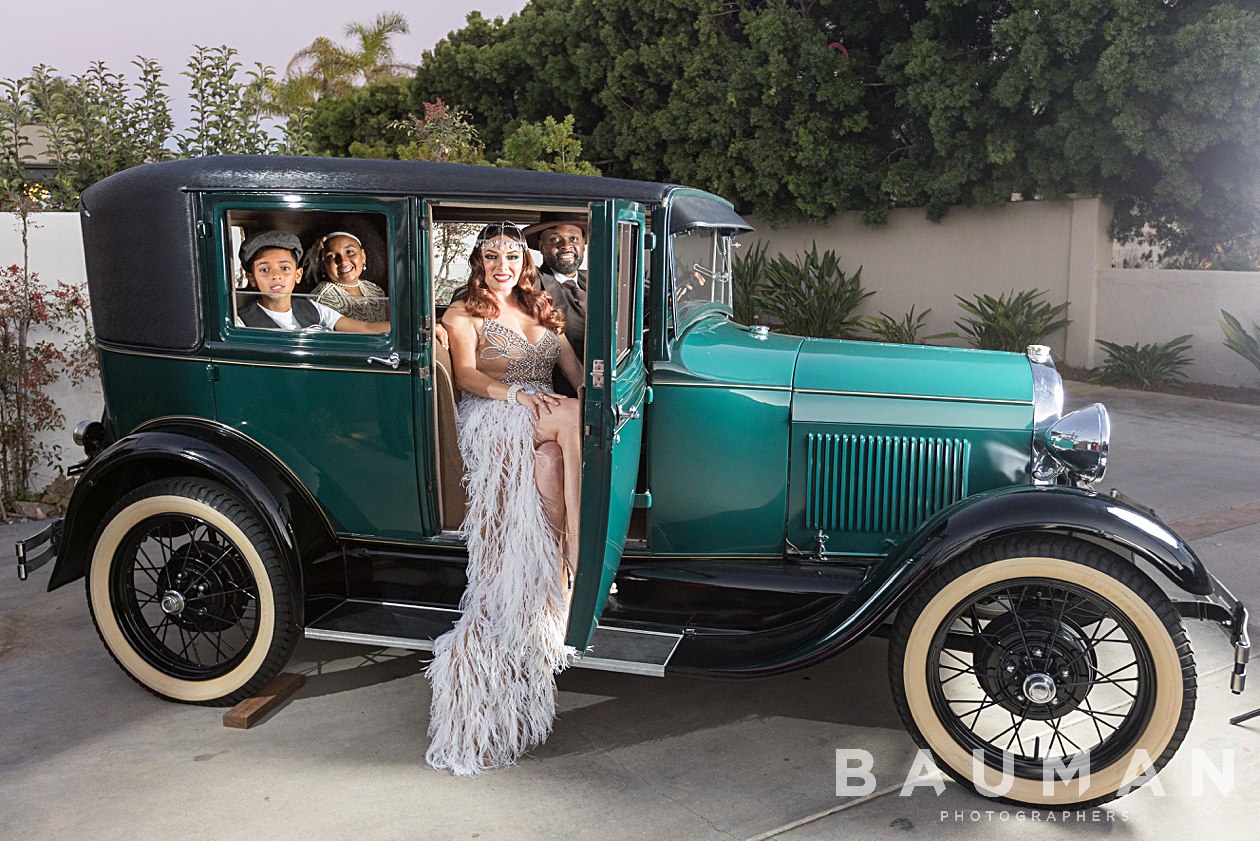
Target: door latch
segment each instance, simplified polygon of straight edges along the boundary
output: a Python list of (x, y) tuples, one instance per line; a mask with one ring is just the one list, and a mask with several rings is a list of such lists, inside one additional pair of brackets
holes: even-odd
[(632, 406), (627, 409), (618, 404), (613, 410), (615, 426), (619, 426), (626, 421), (635, 419), (639, 417), (639, 410), (637, 406)]
[(397, 352), (393, 352), (388, 357), (370, 356), (367, 361), (370, 363), (378, 363), (389, 367), (393, 369), (398, 369), (400, 362), (400, 357)]

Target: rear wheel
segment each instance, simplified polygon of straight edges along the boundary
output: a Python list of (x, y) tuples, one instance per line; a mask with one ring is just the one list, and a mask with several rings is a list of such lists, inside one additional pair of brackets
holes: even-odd
[(189, 703), (230, 705), (252, 694), (285, 665), (295, 641), (291, 594), (276, 545), (258, 517), (224, 487), (194, 478), (152, 481), (127, 495), (110, 510), (95, 538), (87, 585), (89, 606), (100, 637), (119, 665), (145, 688), (162, 697)]
[[(1194, 711), (1196, 686), (1193, 658), (1181, 620), (1163, 592), (1137, 569), (1096, 547), (1058, 539), (1025, 539), (982, 548), (948, 563), (930, 577), (900, 611), (890, 649), (890, 676), (899, 713), (915, 741), (931, 751), (940, 769), (974, 790), (1017, 804), (1089, 806), (1110, 800), (1143, 782), (1144, 772), (1162, 769), (1183, 741)], [(1089, 773), (1083, 788), (1079, 776), (1066, 782), (1058, 777), (1074, 769)]]

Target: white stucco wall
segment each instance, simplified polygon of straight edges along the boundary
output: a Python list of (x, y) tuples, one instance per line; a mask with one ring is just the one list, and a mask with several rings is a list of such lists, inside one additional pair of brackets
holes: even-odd
[[(1145, 269), (1108, 269), (1099, 273), (1098, 308), (1099, 338), (1123, 344), (1165, 342), (1184, 334), (1192, 334), (1190, 356), (1195, 361), (1184, 371), (1190, 381), (1236, 386), (1260, 387), (1260, 370), (1226, 346), (1219, 324), (1222, 309), (1230, 312), (1249, 330), (1260, 321), (1260, 272), (1239, 272)], [(1107, 351), (1099, 347), (1096, 362), (1101, 363)]]
[[(841, 214), (824, 224), (793, 224), (776, 228), (750, 218), (758, 230), (742, 239), (747, 249), (758, 239), (768, 241), (770, 254), (806, 252), (815, 240), (820, 251), (831, 248), (840, 256), (842, 269), (851, 274), (861, 266), (863, 287), (877, 292), (863, 304), (862, 314), (873, 315), (883, 311), (897, 320), (914, 306), (918, 313), (930, 307), (925, 335), (955, 330), (955, 321), (964, 315), (954, 295), (993, 294), (1034, 288), (1046, 291), (1043, 299), (1055, 305), (1068, 299), (1072, 254), (1074, 205), (1083, 203), (1095, 216), (1100, 212), (1097, 199), (1074, 202), (1016, 202), (1001, 206), (978, 208), (955, 208), (939, 223), (927, 220), (921, 208), (894, 209), (885, 225), (874, 227), (862, 224), (858, 213)], [(1049, 339), (1057, 357), (1062, 358), (1068, 337), (1062, 331)], [(940, 343), (963, 345), (961, 339)]]
[[(36, 216), (30, 234), (30, 264), (40, 281), (55, 286), (58, 280), (73, 284), (85, 283), (86, 278), (79, 219), (77, 213), (43, 213)], [(71, 440), (70, 432), (79, 421), (85, 419), (99, 419), (103, 406), (100, 384), (94, 381), (73, 388), (66, 379), (50, 387), (50, 393), (65, 417), (66, 428), (41, 435), (40, 441), (62, 446), (65, 465), (73, 464), (81, 455), (81, 450)], [(22, 264), (22, 248), (19, 222), (12, 214), (0, 215), (0, 265)], [(35, 488), (40, 489), (56, 474), (55, 469), (41, 464), (37, 469)], [(46, 334), (32, 334), (33, 339), (43, 338)]]
[(837, 252), (847, 273), (863, 267), (863, 286), (878, 293), (863, 304), (863, 314), (885, 312), (898, 319), (914, 305), (917, 311), (932, 307), (925, 334), (949, 331), (963, 314), (954, 297), (1035, 288), (1047, 291), (1043, 299), (1056, 304), (1068, 299), (1070, 327), (1048, 339), (1058, 360), (1089, 369), (1102, 363), (1106, 353), (1094, 340), (1103, 339), (1124, 344), (1162, 342), (1191, 333), (1193, 365), (1185, 371), (1191, 381), (1234, 386), (1260, 387), (1260, 371), (1224, 346), (1218, 322), (1221, 308), (1230, 311), (1248, 327), (1260, 320), (1260, 273), (1111, 268), (1113, 247), (1108, 235), (1110, 208), (1096, 197), (1052, 202), (1017, 202), (987, 208), (954, 208), (939, 224), (928, 221), (919, 209), (894, 209), (886, 226), (863, 226), (857, 213), (843, 214), (824, 224), (774, 227), (752, 220), (758, 230), (744, 238), (748, 248), (759, 239), (768, 241), (771, 255), (781, 251), (790, 254), (808, 249), (812, 240)]

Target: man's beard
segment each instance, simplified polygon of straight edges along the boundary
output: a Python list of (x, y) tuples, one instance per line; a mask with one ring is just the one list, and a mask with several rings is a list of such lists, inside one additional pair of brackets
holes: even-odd
[(561, 255), (547, 255), (544, 260), (545, 265), (554, 273), (569, 275), (576, 274), (581, 263), (581, 255), (575, 255), (567, 265), (561, 263)]

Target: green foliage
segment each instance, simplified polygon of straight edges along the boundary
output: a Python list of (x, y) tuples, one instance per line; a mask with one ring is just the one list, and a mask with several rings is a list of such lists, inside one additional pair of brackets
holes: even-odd
[(344, 29), (345, 36), (352, 39), (352, 46), (341, 46), (325, 36), (318, 37), (309, 45), (298, 51), (289, 61), (284, 78), (272, 81), (268, 93), (268, 104), (272, 114), (290, 117), (322, 100), (334, 100), (349, 94), (360, 84), (367, 85), (384, 82), (399, 84), (415, 70), (414, 66), (396, 61), (392, 40), (395, 35), (409, 33), (409, 25), (405, 16), (396, 12), (382, 12), (370, 23), (350, 23)]
[(310, 107), (306, 123), (307, 142), (313, 153), (328, 156), (350, 156), (368, 158), (397, 158), (399, 146), (405, 146), (408, 140), (403, 129), (399, 128), (420, 104), (414, 106), (405, 85), (390, 81), (364, 86), (334, 99), (325, 99)]
[(855, 314), (862, 301), (875, 293), (861, 288), (861, 266), (851, 277), (840, 269), (839, 258), (831, 249), (819, 255), (815, 242), (809, 252), (791, 259), (782, 253), (766, 264), (765, 279), (759, 298), (762, 311), (780, 324), (782, 332), (800, 336), (830, 338), (842, 336), (853, 331), (860, 323)]
[(1248, 333), (1243, 327), (1239, 320), (1227, 311), (1221, 310), (1222, 319), (1218, 322), (1225, 336), (1224, 344), (1260, 369), (1260, 326), (1253, 322), (1252, 333)]
[[(63, 415), (45, 389), (66, 375), (75, 386), (96, 374), (96, 358), (84, 287), (58, 283), (55, 287), (41, 282), (29, 266), (30, 231), (36, 224), (34, 216), (47, 207), (47, 192), (35, 185), (26, 185), (19, 193), (9, 194), (21, 239), (22, 263), (0, 268), (0, 503), (0, 509), (29, 492), (33, 473), (39, 462), (54, 464), (61, 447), (38, 442), (39, 433), (65, 428)], [(61, 343), (32, 334), (32, 330), (63, 335)]]
[(582, 143), (574, 134), (574, 116), (570, 114), (559, 123), (550, 114), (540, 123), (523, 123), (505, 139), (503, 146), (503, 157), (496, 161), (496, 166), (551, 172), (558, 172), (591, 175), (601, 175), (600, 171), (590, 163), (581, 159)]
[(410, 142), (397, 149), (399, 159), (481, 164), (485, 162), (484, 145), (479, 140), (476, 129), (468, 120), (467, 112), (448, 107), (439, 99), (434, 103), (424, 102), (424, 116), (410, 115), (404, 120), (396, 122), (392, 127), (402, 131)]
[(964, 317), (955, 322), (962, 334), (973, 348), (1023, 352), (1028, 345), (1040, 343), (1043, 339), (1068, 325), (1070, 320), (1057, 318), (1068, 308), (1068, 302), (1052, 305), (1040, 299), (1045, 293), (1041, 290), (1033, 289), (1019, 292), (1002, 293), (997, 297), (985, 294), (975, 295), (971, 301), (956, 295), (960, 305), (972, 317)]
[(862, 326), (885, 342), (901, 344), (925, 344), (934, 339), (957, 337), (957, 333), (951, 331), (933, 334), (920, 338), (919, 334), (925, 328), (927, 315), (932, 311), (930, 307), (917, 315), (913, 306), (899, 321), (881, 311), (878, 316), (861, 319)]
[[(1260, 12), (1243, 0), (1171, 3), (1154, 0), (1082, 0), (1048, 5), (1034, 0), (892, 3), (684, 0), (533, 0), (511, 19), (488, 20), (477, 13), (424, 56), (407, 101), (391, 105), (387, 122), (438, 96), (467, 108), (488, 149), (500, 149), (515, 126), (571, 113), (587, 154), (607, 175), (689, 183), (721, 193), (764, 219), (821, 218), (852, 208), (878, 223), (892, 206), (920, 206), (937, 219), (952, 205), (1002, 203), (1013, 194), (1048, 197), (1099, 193), (1116, 202), (1115, 233), (1133, 237), (1149, 222), (1161, 244), (1208, 254), (1215, 244), (1258, 228), (1255, 196), (1260, 182)], [(348, 131), (376, 132), (374, 119), (359, 126), (319, 122), (331, 132), (316, 144), (345, 154)]]
[(132, 63), (140, 73), (134, 85), (99, 62), (93, 63), (83, 75), (68, 79), (56, 76), (54, 69), (40, 64), (28, 77), (0, 82), (3, 99), (0, 112), (4, 140), (1, 146), (5, 179), (22, 181), (26, 176), (24, 165), (29, 163), (29, 145), (36, 134), (45, 141), (48, 157), (56, 167), (53, 177), (44, 183), (50, 209), (75, 209), (80, 191), (111, 173), (146, 162), (160, 160), (171, 156), (165, 146), (172, 129), (169, 100), (159, 67), (152, 60), (138, 59)]
[(736, 253), (733, 258), (732, 265), (733, 320), (740, 324), (751, 325), (756, 318), (760, 302), (760, 294), (768, 263), (767, 251), (768, 247), (766, 242), (760, 241), (744, 254)]
[(231, 153), (266, 154), (279, 151), (281, 143), (269, 134), (269, 96), (275, 77), (274, 68), (258, 63), (241, 78), (237, 76), (242, 66), (236, 59), (237, 51), (227, 46), (209, 47), (197, 46), (183, 74), (190, 80), (192, 103), (192, 127), (175, 138), (180, 156), (185, 157)]
[(1159, 386), (1184, 379), (1183, 368), (1193, 361), (1186, 353), (1190, 347), (1189, 340), (1191, 336), (1187, 334), (1164, 343), (1122, 345), (1104, 340), (1096, 340), (1107, 352), (1107, 356), (1097, 374), (1090, 379), (1094, 382), (1116, 385), (1136, 386), (1145, 389), (1153, 389)]

